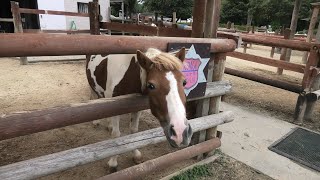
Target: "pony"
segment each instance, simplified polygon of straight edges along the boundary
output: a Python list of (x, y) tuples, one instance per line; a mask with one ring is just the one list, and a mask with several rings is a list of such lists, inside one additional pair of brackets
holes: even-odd
[[(87, 57), (86, 72), (88, 81), (92, 91), (93, 98), (108, 98), (123, 95), (138, 93), (144, 94), (148, 96), (151, 112), (159, 121), (169, 144), (173, 147), (184, 147), (189, 145), (193, 133), (186, 116), (186, 96), (184, 92), (184, 87), (187, 82), (181, 71), (183, 67), (183, 62), (185, 58), (185, 47), (173, 54), (171, 53), (166, 53), (154, 48), (150, 48), (144, 53), (137, 49), (136, 54), (111, 54), (106, 56), (98, 55), (94, 55)], [(109, 124), (108, 128), (112, 129), (111, 136), (115, 138), (120, 136), (119, 125), (120, 116), (108, 118)], [(130, 133), (134, 133), (138, 132), (140, 112), (131, 113)], [(111, 171), (116, 171), (118, 165), (117, 156), (110, 158), (108, 164)], [(135, 163), (140, 163), (143, 159), (140, 151), (137, 149), (133, 151)], [(92, 123), (97, 125), (101, 122), (97, 120)]]

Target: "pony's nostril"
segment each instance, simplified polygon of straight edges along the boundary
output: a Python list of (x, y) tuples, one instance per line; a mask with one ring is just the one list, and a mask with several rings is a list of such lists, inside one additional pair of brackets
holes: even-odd
[(188, 136), (192, 136), (193, 132), (191, 127), (189, 123), (188, 128)]
[(170, 127), (170, 135), (175, 136), (177, 135), (174, 129), (174, 126), (172, 124)]

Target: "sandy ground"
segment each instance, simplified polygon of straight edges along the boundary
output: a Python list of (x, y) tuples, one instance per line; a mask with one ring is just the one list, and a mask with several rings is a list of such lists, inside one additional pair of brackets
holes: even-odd
[[(85, 74), (85, 66), (84, 61), (68, 63), (38, 63), (20, 67), (18, 59), (1, 58), (0, 79), (1, 84), (0, 89), (0, 114), (19, 111), (45, 108), (68, 104), (75, 102), (83, 102), (89, 99), (89, 90)], [(104, 140), (110, 138), (110, 134), (103, 125), (96, 129), (90, 122), (81, 124), (2, 141), (0, 143), (0, 165), (4, 165), (76, 147)], [(281, 118), (290, 122), (292, 116), (297, 96), (296, 94), (231, 76), (227, 75), (224, 77), (233, 83), (233, 92), (225, 98), (227, 102), (234, 104), (248, 107), (258, 112), (262, 111)], [(51, 175), (41, 179), (93, 179), (108, 174), (107, 159), (97, 162), (81, 166), (59, 173)], [(284, 77), (278, 77), (273, 73), (266, 70), (271, 70), (276, 73), (276, 69), (258, 65), (265, 70), (258, 70), (252, 67), (253, 63), (228, 58), (227, 63), (227, 67), (235, 67), (274, 77), (288, 79), (293, 82), (301, 80), (301, 76), (285, 71)], [(146, 160), (174, 151), (165, 143), (155, 145), (146, 147), (141, 150), (143, 154), (143, 159)], [(159, 172), (150, 175), (145, 179), (158, 179), (186, 166), (196, 160), (191, 159)], [(139, 130), (145, 130), (159, 126), (158, 122), (148, 111), (144, 111), (142, 116)], [(130, 152), (119, 157), (119, 168), (122, 169), (134, 165)], [(121, 129), (122, 135), (129, 134), (129, 116), (123, 116), (121, 123)], [(259, 46), (254, 46), (253, 49), (248, 49), (248, 53), (252, 53), (264, 56), (268, 56), (269, 51)], [(253, 170), (241, 163), (241, 168), (234, 169), (230, 165), (230, 171), (234, 170), (236, 174), (247, 171)], [(317, 130), (320, 130), (319, 123), (305, 123), (307, 127)], [(216, 172), (222, 176), (225, 175), (226, 179), (236, 179), (234, 178), (227, 178), (229, 172), (224, 170)], [(255, 173), (257, 178), (247, 178), (250, 179), (259, 179), (259, 173)], [(319, 116), (319, 105), (315, 114)]]
[[(292, 122), (298, 94), (276, 88), (266, 85), (226, 74), (223, 78), (231, 81), (233, 86), (233, 91), (231, 94), (227, 95), (225, 101), (229, 103), (241, 106), (246, 106), (257, 112), (265, 112), (285, 121)], [(239, 60), (228, 56), (226, 66), (246, 71), (247, 72), (252, 72), (264, 76), (299, 84), (302, 82), (303, 74), (284, 70), (284, 74), (281, 76), (277, 75), (277, 68), (247, 61)], [(304, 122), (303, 126), (320, 132), (320, 103), (317, 103), (313, 117), (314, 122)], [(248, 49), (247, 53), (265, 57), (269, 57), (270, 52), (270, 48), (262, 46), (253, 45), (253, 48)], [(293, 51), (291, 59), (291, 62), (296, 63), (301, 63), (302, 56), (302, 52), (297, 51)], [(274, 59), (279, 59), (280, 55), (275, 53)], [(236, 50), (242, 52), (242, 48)]]

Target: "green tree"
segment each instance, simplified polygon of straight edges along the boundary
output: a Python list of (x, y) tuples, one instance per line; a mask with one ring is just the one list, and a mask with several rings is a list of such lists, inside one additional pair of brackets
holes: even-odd
[(172, 13), (175, 12), (177, 13), (177, 19), (186, 19), (191, 17), (192, 15), (193, 0), (144, 0), (143, 3), (145, 9), (150, 12), (156, 12), (164, 16), (168, 17), (172, 17)]
[(222, 23), (226, 23), (229, 21), (233, 22), (236, 24), (246, 24), (248, 11), (248, 6), (249, 0), (245, 0), (241, 1), (237, 0), (226, 0), (222, 1), (221, 17), (221, 21)]
[(263, 21), (264, 21), (265, 11), (264, 11), (266, 6), (267, 6), (268, 1), (262, 0), (249, 0), (248, 4), (247, 17), (247, 26), (251, 26), (252, 22), (253, 21), (259, 23)]

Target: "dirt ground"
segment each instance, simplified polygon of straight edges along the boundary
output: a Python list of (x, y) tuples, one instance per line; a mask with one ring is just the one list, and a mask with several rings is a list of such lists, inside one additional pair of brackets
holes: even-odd
[[(225, 101), (237, 105), (251, 109), (257, 112), (266, 113), (292, 123), (296, 102), (299, 94), (294, 93), (270, 86), (233, 76), (225, 74), (224, 79), (231, 81), (233, 89), (231, 93), (225, 97)], [(287, 81), (292, 83), (301, 84), (303, 76), (303, 74), (284, 70), (284, 74), (280, 76), (276, 74), (277, 68), (247, 61), (239, 60), (228, 56), (226, 65), (227, 67), (234, 68), (248, 72), (250, 72), (267, 77)], [(304, 122), (303, 126), (316, 131), (320, 131), (320, 103), (317, 103), (313, 116), (313, 122)], [(253, 47), (247, 50), (247, 53), (265, 57), (269, 57), (271, 48), (263, 46), (253, 45)], [(292, 52), (291, 62), (301, 64), (302, 54), (304, 53), (297, 51)], [(280, 59), (280, 54), (275, 54), (274, 59)], [(236, 51), (242, 52), (243, 48), (240, 48)]]
[[(90, 95), (85, 74), (85, 65), (83, 61), (68, 63), (38, 63), (25, 66), (21, 66), (16, 58), (0, 58), (0, 80), (1, 84), (0, 89), (0, 114), (4, 114), (13, 112), (51, 107), (89, 100)], [(16, 138), (3, 141), (0, 141), (0, 166), (49, 154), (101, 141), (110, 138), (110, 134), (104, 126), (94, 127), (90, 122)], [(267, 113), (281, 118), (287, 121), (291, 121), (297, 97), (296, 94), (236, 77), (225, 75), (225, 79), (230, 80), (233, 85), (233, 92), (226, 97), (225, 101), (241, 106), (245, 106), (258, 112)], [(108, 158), (100, 161), (77, 167), (66, 171), (41, 178), (39, 179), (94, 179), (102, 176), (108, 174), (108, 168), (107, 166)], [(276, 69), (271, 67), (260, 65), (252, 67), (253, 63), (228, 58), (227, 62), (227, 66), (252, 71), (256, 73), (296, 82), (300, 82), (302, 75), (285, 71), (285, 75), (281, 77), (275, 76)], [(255, 173), (251, 174), (246, 177), (246, 172), (254, 170), (241, 163), (236, 167), (230, 166), (219, 168), (224, 165), (218, 162), (214, 167), (215, 174), (221, 179), (238, 179), (239, 176), (231, 177), (227, 174), (230, 170), (236, 174), (241, 174), (245, 175), (241, 179), (262, 179), (263, 174)], [(142, 149), (143, 159), (146, 160), (174, 151), (167, 143), (160, 143), (160, 144), (149, 146)], [(150, 175), (144, 179), (158, 179), (186, 166), (196, 161), (192, 159), (175, 165), (162, 171), (158, 171)], [(148, 111), (144, 111), (140, 123), (140, 131), (160, 126), (157, 121)], [(127, 153), (119, 157), (119, 168), (122, 169), (134, 165), (131, 153)], [(261, 56), (268, 56), (268, 49), (254, 45), (252, 49), (248, 49), (248, 53), (257, 54)], [(129, 118), (126, 114), (120, 124), (122, 135), (129, 134)], [(312, 129), (320, 131), (320, 125), (319, 120), (315, 123), (306, 123), (305, 126)], [(294, 62), (298, 61), (300, 54), (294, 52)], [(320, 111), (319, 105), (316, 108), (315, 117), (319, 117)], [(259, 71), (257, 67), (264, 69)], [(232, 161), (232, 164), (237, 164)]]

